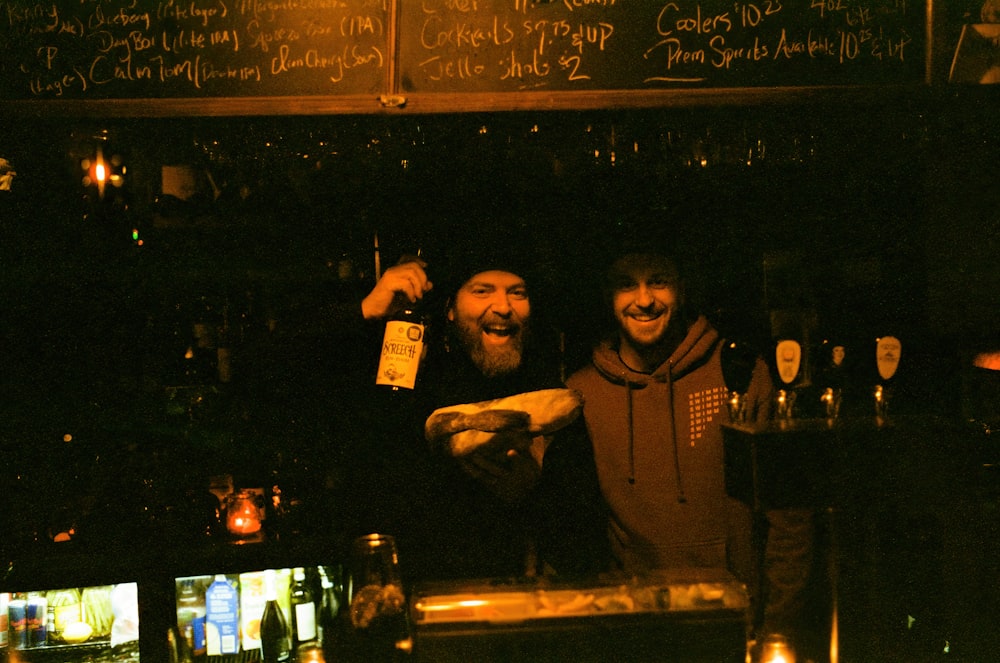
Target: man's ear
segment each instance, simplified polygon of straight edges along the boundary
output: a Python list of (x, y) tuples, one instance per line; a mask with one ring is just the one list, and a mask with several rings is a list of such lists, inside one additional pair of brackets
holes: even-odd
[(454, 314), (453, 301), (450, 297), (446, 304), (446, 313), (447, 311), (446, 317), (449, 322), (454, 322)]

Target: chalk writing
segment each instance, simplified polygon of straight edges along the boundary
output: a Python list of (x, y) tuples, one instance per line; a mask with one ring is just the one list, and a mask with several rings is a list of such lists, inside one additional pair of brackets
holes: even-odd
[(227, 96), (376, 93), (385, 88), (389, 36), (388, 0), (315, 0), (293, 3), (270, 0), (160, 0), (148, 3), (131, 0), (80, 0), (74, 3), (10, 0), (0, 3), (0, 99), (47, 98), (118, 98), (217, 95)]
[(0, 0), (0, 99), (112, 98), (369, 94), (373, 95), (447, 92), (670, 89), (676, 87), (726, 87), (888, 84), (921, 82), (924, 73), (926, 0), (651, 0), (640, 2), (617, 0), (295, 0), (77, 0), (71, 3), (37, 0)]
[(754, 0), (662, 0), (638, 3), (609, 0), (567, 0), (547, 2), (488, 0), (461, 3), (454, 0), (424, 0), (400, 5), (400, 66), (403, 91), (511, 91), (547, 88), (558, 90), (587, 89), (636, 89), (683, 85), (720, 86), (858, 84), (915, 81), (922, 75), (922, 3), (902, 0)]

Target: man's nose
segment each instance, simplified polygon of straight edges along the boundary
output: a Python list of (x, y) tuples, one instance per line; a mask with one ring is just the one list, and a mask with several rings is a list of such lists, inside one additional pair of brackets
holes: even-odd
[(636, 295), (636, 303), (638, 306), (645, 307), (653, 303), (654, 299), (651, 290), (646, 283), (641, 283), (638, 287)]
[(511, 312), (511, 307), (509, 299), (506, 293), (502, 292), (497, 292), (492, 296), (490, 307), (494, 313), (501, 315), (507, 315)]

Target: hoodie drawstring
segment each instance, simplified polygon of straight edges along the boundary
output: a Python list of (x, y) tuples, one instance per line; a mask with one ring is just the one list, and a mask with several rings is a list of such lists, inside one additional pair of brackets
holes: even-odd
[(633, 418), (632, 395), (631, 384), (627, 378), (624, 380), (626, 388), (627, 410), (628, 446), (628, 455), (629, 469), (628, 484), (635, 485), (634, 435)]
[(678, 444), (676, 421), (674, 402), (674, 393), (672, 373), (672, 362), (668, 367), (669, 370), (666, 372), (668, 388), (669, 407), (671, 426), (671, 438), (672, 446), (679, 503), (686, 503), (686, 496), (684, 490), (679, 457)]
[[(687, 503), (681, 472), (674, 405), (674, 391), (671, 371), (667, 370), (668, 401), (671, 425), (671, 436), (672, 450), (675, 468), (675, 473), (679, 503)], [(626, 399), (628, 447), (628, 462), (629, 466), (628, 483), (633, 486), (636, 481), (635, 475), (633, 401), (631, 383), (624, 374), (623, 379), (626, 390)]]

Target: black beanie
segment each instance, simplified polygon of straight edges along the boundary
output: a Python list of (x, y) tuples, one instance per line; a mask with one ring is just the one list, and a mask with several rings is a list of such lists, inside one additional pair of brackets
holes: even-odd
[(451, 300), (458, 291), (472, 276), (487, 271), (496, 270), (508, 272), (518, 275), (528, 284), (529, 290), (537, 286), (534, 244), (528, 234), (494, 225), (484, 224), (474, 226), (475, 232), (462, 240), (458, 238), (447, 247), (447, 253), (439, 258), (431, 259), (429, 267), (437, 296), (446, 301)]

